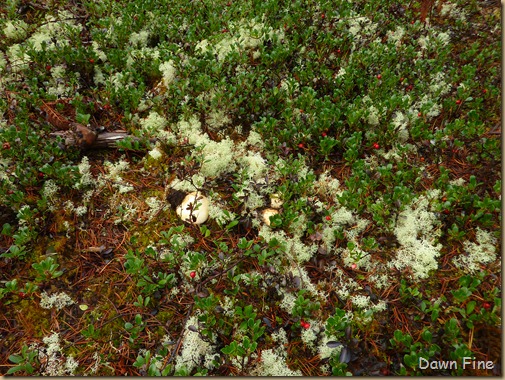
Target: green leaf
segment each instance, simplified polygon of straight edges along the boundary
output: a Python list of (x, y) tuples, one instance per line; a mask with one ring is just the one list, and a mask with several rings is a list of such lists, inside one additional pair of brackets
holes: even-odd
[(439, 310), (438, 309), (434, 309), (436, 310), (433, 310), (431, 314), (431, 319), (433, 323), (438, 318), (439, 314)]
[(90, 114), (86, 114), (76, 113), (76, 119), (77, 123), (84, 124), (82, 125), (87, 125), (89, 122), (91, 116)]
[(137, 314), (135, 317), (135, 321), (137, 325), (140, 325), (142, 322), (142, 318), (140, 314)]
[(424, 340), (429, 343), (431, 343), (433, 335), (432, 334), (429, 330), (425, 330), (421, 335)]
[(395, 330), (394, 335), (394, 339), (399, 342), (402, 342), (403, 340), (403, 333), (399, 330)]
[(6, 373), (7, 375), (12, 374), (16, 372), (24, 370), (24, 366), (22, 366), (18, 365), (20, 366), (15, 366), (9, 369)]
[(233, 220), (233, 221), (229, 223), (226, 227), (227, 230), (230, 230), (231, 229), (239, 223), (237, 220)]
[(415, 367), (418, 363), (418, 356), (416, 353), (412, 353), (410, 354), (406, 354), (404, 357), (404, 363), (408, 366), (412, 368), (416, 368)]
[(249, 349), (251, 346), (251, 341), (249, 337), (247, 336), (246, 335), (243, 339), (242, 346), (243, 346), (245, 350), (249, 350)]
[(467, 315), (472, 313), (474, 310), (476, 306), (476, 301), (470, 301), (466, 306), (466, 311)]
[(21, 363), (23, 361), (23, 357), (19, 355), (10, 355), (9, 358), (10, 361), (16, 364)]
[(427, 305), (427, 301), (423, 300), (422, 302), (421, 300), (420, 308), (422, 312), (423, 310), (423, 313), (426, 309)]
[(34, 369), (32, 365), (30, 364), (32, 363), (26, 363), (24, 367), (24, 369), (28, 374), (32, 374), (34, 371)]
[(222, 348), (221, 351), (222, 352), (227, 355), (235, 355), (237, 351), (237, 343), (236, 341), (232, 341), (229, 345)]

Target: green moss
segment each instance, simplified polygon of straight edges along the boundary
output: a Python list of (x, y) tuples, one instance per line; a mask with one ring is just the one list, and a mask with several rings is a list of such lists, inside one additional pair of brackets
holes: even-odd
[[(47, 332), (51, 330), (50, 315), (50, 310), (43, 309), (38, 305), (33, 304), (37, 301), (26, 299), (20, 301), (17, 305), (15, 315), (10, 316), (17, 320), (18, 320), (21, 325), (26, 325), (27, 328), (32, 327), (34, 332), (33, 338), (40, 338), (44, 337)], [(22, 315), (22, 319), (17, 319), (21, 317)]]
[(161, 311), (157, 314), (156, 319), (163, 324), (165, 324), (174, 317), (174, 312), (170, 310), (171, 311)]

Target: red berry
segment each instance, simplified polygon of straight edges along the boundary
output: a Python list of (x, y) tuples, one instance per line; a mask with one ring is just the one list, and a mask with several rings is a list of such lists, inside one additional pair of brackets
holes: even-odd
[(483, 89), (482, 93), (483, 91), (483, 93), (487, 93), (487, 89)]
[(459, 104), (457, 105), (461, 104), (461, 100), (457, 99), (459, 100), (456, 100), (456, 104)]
[(93, 64), (95, 62), (94, 59), (90, 58), (92, 59), (89, 59), (89, 62)]
[(447, 209), (444, 209), (443, 212), (443, 213), (447, 215), (451, 212)]
[(25, 298), (26, 296), (27, 295), (23, 292), (19, 292), (18, 295), (20, 298)]
[(38, 174), (38, 178), (41, 179), (45, 178), (44, 177), (44, 173), (40, 172)]
[(3, 149), (5, 150), (9, 150), (11, 147), (9, 142), (5, 142), (4, 144), (3, 142)]
[(422, 113), (420, 111), (418, 114), (418, 117), (421, 117), (422, 115)]
[(341, 53), (341, 50), (339, 49), (338, 48), (337, 53)]
[(404, 78), (402, 76), (400, 79), (400, 82), (403, 82), (404, 80)]
[(331, 220), (331, 216), (326, 216), (326, 220), (329, 221)]
[(47, 71), (50, 71), (52, 67), (51, 65), (46, 65), (46, 67), (45, 67)]
[(196, 274), (195, 270), (194, 272), (193, 270), (190, 274), (191, 279), (192, 278), (195, 278)]
[(308, 329), (310, 326), (311, 325), (307, 322), (303, 320), (301, 320), (300, 323), (301, 327), (306, 328), (304, 329)]
[(379, 149), (380, 147), (381, 146), (377, 143), (374, 143), (373, 146), (374, 149)]
[(323, 12), (321, 15), (322, 20), (323, 19), (325, 18), (325, 14)]
[(304, 148), (304, 144), (303, 143), (299, 143), (298, 146), (301, 150), (302, 149)]
[(351, 264), (351, 269), (355, 270), (357, 268), (357, 264), (356, 263), (352, 263), (354, 264)]
[(485, 302), (481, 305), (486, 309), (490, 309), (491, 308), (491, 304), (487, 302)]
[(380, 79), (382, 78), (381, 74), (378, 74), (377, 77), (377, 79), (381, 80)]
[(326, 132), (322, 132), (322, 137), (326, 137), (327, 135), (327, 133)]
[(414, 24), (415, 22), (415, 20), (413, 20), (412, 19), (411, 24)]

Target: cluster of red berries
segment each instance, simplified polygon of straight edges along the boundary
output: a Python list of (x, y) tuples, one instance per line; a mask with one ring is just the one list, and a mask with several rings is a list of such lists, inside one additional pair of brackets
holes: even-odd
[(302, 319), (300, 323), (301, 327), (303, 327), (305, 329), (309, 329), (310, 327), (310, 323), (307, 322), (303, 320)]

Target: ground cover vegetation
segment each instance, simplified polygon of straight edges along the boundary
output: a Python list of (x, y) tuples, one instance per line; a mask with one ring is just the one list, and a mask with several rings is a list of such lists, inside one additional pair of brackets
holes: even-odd
[[(501, 273), (500, 264), (501, 181), (500, 118), (501, 80), (501, 22), (499, 1), (238, 1), (4, 0), (0, 9), (0, 303), (0, 373), (22, 375), (491, 375), (501, 374)], [(99, 133), (122, 131), (131, 135), (112, 149), (82, 149), (53, 134), (73, 124)], [(199, 191), (209, 199), (209, 219), (202, 225), (183, 223), (167, 200), (172, 189), (185, 192)], [(419, 368), (420, 360), (462, 362), (466, 358), (493, 362), (493, 368)], [(266, 223), (261, 210), (275, 208)]]

